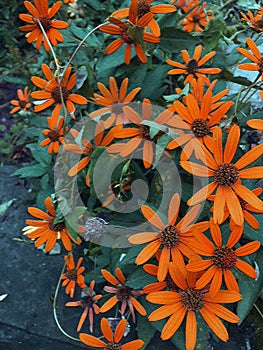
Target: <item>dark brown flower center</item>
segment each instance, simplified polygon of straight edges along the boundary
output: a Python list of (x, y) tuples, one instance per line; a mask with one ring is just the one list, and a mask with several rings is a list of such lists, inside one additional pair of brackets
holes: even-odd
[[(60, 87), (62, 88), (60, 89), (58, 86), (54, 88), (53, 88), (51, 92), (51, 95), (55, 102), (60, 104), (62, 103), (61, 99), (61, 95), (64, 102), (68, 99), (69, 93), (68, 89), (64, 87)], [(61, 90), (61, 92), (59, 91)]]
[(129, 37), (128, 33), (128, 29), (126, 27), (125, 29), (123, 29), (121, 34), (121, 38), (124, 42), (124, 43), (128, 44), (132, 44), (135, 42)]
[(199, 23), (200, 19), (200, 15), (198, 14), (194, 14), (196, 15), (193, 15), (192, 19), (194, 23)]
[(81, 306), (84, 308), (88, 308), (92, 307), (92, 306), (94, 302), (92, 297), (90, 296), (85, 296), (81, 298)]
[(175, 226), (167, 226), (161, 231), (160, 235), (160, 239), (162, 244), (168, 248), (172, 248), (176, 246), (179, 242), (179, 233), (176, 228)]
[(198, 69), (198, 62), (194, 59), (193, 59), (189, 61), (187, 65), (187, 70), (189, 74), (195, 74), (195, 73)]
[(49, 228), (51, 231), (58, 232), (62, 231), (65, 227), (65, 224), (63, 223), (54, 224), (54, 219), (51, 219), (48, 223)]
[(195, 119), (191, 126), (191, 129), (195, 136), (196, 137), (200, 138), (205, 136), (209, 134), (210, 130), (210, 128), (207, 120), (204, 120), (200, 118), (196, 119)]
[(60, 136), (59, 132), (56, 130), (51, 130), (47, 135), (48, 138), (53, 142), (58, 141)]
[(65, 274), (69, 280), (74, 281), (78, 280), (77, 279), (77, 270), (75, 269), (70, 269), (72, 270), (68, 270)]
[(258, 66), (260, 67), (260, 71), (263, 71), (263, 57), (262, 55), (258, 61)]
[(214, 179), (216, 183), (217, 181), (219, 185), (224, 186), (232, 186), (237, 182), (239, 178), (239, 174), (238, 170), (232, 163), (228, 164), (224, 164), (223, 162), (223, 164), (219, 166), (217, 170), (215, 171), (215, 175)]
[(141, 127), (140, 125), (140, 130), (142, 138), (147, 139), (145, 140), (150, 140), (150, 131), (148, 126), (142, 125)]
[(21, 109), (25, 108), (26, 104), (27, 106), (27, 101), (23, 100), (20, 100), (19, 103), (19, 105)]
[(176, 291), (177, 289), (177, 287), (170, 275), (169, 273), (168, 273), (165, 279), (166, 285), (167, 283), (167, 287), (169, 290)]
[(214, 265), (221, 269), (226, 270), (233, 268), (236, 264), (237, 258), (235, 253), (232, 249), (227, 246), (223, 246), (221, 247), (216, 247), (214, 253), (213, 259)]
[(260, 32), (263, 30), (263, 20), (258, 20), (260, 21), (256, 21), (253, 26), (254, 30)]
[(114, 103), (112, 106), (112, 113), (117, 114), (115, 115), (119, 115), (123, 113), (123, 104), (121, 103)]
[(146, 14), (150, 12), (150, 6), (147, 1), (148, 0), (139, 0), (138, 5), (137, 11), (138, 17), (139, 19), (145, 15)]
[(204, 305), (203, 294), (203, 292), (196, 290), (192, 288), (190, 288), (185, 291), (182, 292), (182, 297), (183, 295), (182, 301), (185, 307), (188, 311), (198, 311), (202, 309)]
[(131, 289), (129, 287), (121, 285), (121, 286), (118, 287), (117, 294), (116, 294), (118, 301), (122, 301), (127, 300), (125, 301), (129, 300), (129, 299), (131, 295)]
[(43, 16), (45, 17), (40, 17), (39, 20), (41, 23), (46, 33), (47, 32), (50, 30), (52, 23), (52, 22), (49, 17)]
[(105, 350), (120, 350), (121, 348), (121, 346), (115, 343), (108, 343), (106, 346)]

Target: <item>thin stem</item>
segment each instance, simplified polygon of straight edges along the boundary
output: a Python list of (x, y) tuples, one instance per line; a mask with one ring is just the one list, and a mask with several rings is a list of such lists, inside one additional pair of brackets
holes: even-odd
[(74, 51), (68, 62), (65, 67), (62, 74), (63, 77), (66, 70), (71, 63), (75, 57), (77, 53), (81, 47), (83, 45), (90, 35), (91, 35), (98, 29), (106, 24), (110, 23), (111, 22), (107, 21), (101, 24), (100, 24), (91, 30), (82, 40)]
[(64, 273), (64, 269), (65, 271), (67, 261), (65, 261), (65, 262), (60, 275), (56, 288), (54, 297), (53, 306), (53, 313), (56, 324), (61, 332), (67, 337), (75, 341), (81, 342), (80, 341), (80, 339), (74, 337), (68, 334), (61, 326), (58, 320), (57, 314), (56, 311), (56, 304), (59, 290), (62, 276)]
[(253, 305), (259, 314), (262, 319), (263, 319), (263, 314), (256, 304), (254, 303)]

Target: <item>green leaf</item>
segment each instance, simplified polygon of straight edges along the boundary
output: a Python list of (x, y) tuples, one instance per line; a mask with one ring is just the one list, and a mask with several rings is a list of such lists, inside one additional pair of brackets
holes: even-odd
[(263, 247), (263, 230), (262, 232), (263, 224), (263, 215), (261, 214), (254, 214), (252, 215), (256, 218), (260, 225), (260, 229), (258, 230), (256, 230), (252, 228), (245, 222), (244, 225), (244, 237), (246, 237), (253, 241), (255, 240), (260, 242)]
[(143, 98), (148, 98), (152, 101), (156, 100), (161, 97), (164, 91), (166, 90), (167, 86), (163, 86), (165, 78), (166, 78), (168, 70), (170, 69), (168, 65), (158, 65), (154, 70), (150, 71), (148, 71), (144, 81), (142, 85), (141, 96)]
[(161, 40), (158, 46), (160, 48), (166, 52), (169, 53), (179, 54), (183, 49), (187, 49), (190, 47), (194, 47), (199, 43), (197, 38), (192, 36), (186, 32), (181, 31), (183, 30), (176, 29), (173, 27), (167, 27), (162, 30)]
[(35, 144), (29, 144), (28, 143), (27, 148), (29, 148), (35, 160), (40, 163), (43, 167), (50, 167), (51, 161), (51, 155), (47, 153), (46, 149), (41, 148), (38, 144), (34, 143)]
[(242, 300), (238, 302), (237, 309), (237, 314), (240, 319), (240, 325), (244, 320), (252, 308), (259, 295), (260, 291), (262, 290), (263, 284), (263, 249), (260, 249), (256, 255), (255, 262), (256, 270), (258, 271), (258, 275), (256, 280), (248, 277), (244, 274), (238, 270), (236, 274), (237, 275), (238, 283), (240, 288), (240, 292), (242, 297)]
[(141, 289), (147, 285), (152, 283), (157, 282), (156, 278), (153, 276), (146, 273), (141, 266), (138, 266), (136, 270), (131, 274), (127, 277), (126, 284), (127, 286), (136, 290), (140, 290)]
[(40, 164), (36, 164), (16, 170), (12, 175), (11, 173), (11, 177), (13, 177), (17, 176), (21, 178), (33, 178), (40, 177), (46, 173), (46, 169)]
[(144, 341), (144, 346), (140, 349), (145, 350), (146, 350), (148, 345), (154, 336), (156, 332), (156, 330), (151, 324), (151, 322), (147, 321), (146, 318), (138, 314), (137, 319), (137, 329), (138, 339), (140, 339)]
[(203, 33), (203, 39), (204, 43), (205, 53), (209, 52), (215, 49), (218, 43), (219, 39), (223, 36), (223, 32), (224, 32), (226, 28), (226, 24), (223, 20), (219, 19), (215, 19), (211, 21), (209, 21), (208, 25)]
[(14, 200), (15, 199), (12, 199), (6, 202), (1, 204), (0, 207), (0, 217), (4, 215), (7, 209), (13, 204)]

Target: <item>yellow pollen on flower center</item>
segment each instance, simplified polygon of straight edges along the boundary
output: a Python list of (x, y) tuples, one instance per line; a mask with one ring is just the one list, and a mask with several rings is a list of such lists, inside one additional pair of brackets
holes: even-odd
[(62, 103), (61, 99), (61, 95), (62, 97), (64, 102), (68, 99), (69, 93), (68, 89), (64, 87), (61, 88), (61, 94), (58, 86), (54, 88), (53, 88), (51, 92), (51, 95), (55, 102), (60, 104)]
[(146, 14), (150, 12), (150, 6), (147, 1), (148, 0), (139, 0), (138, 5), (137, 11), (138, 17), (139, 19), (145, 15)]
[(65, 273), (68, 279), (72, 281), (76, 281), (77, 279), (77, 271), (74, 267), (74, 269), (69, 270)]
[(172, 248), (179, 244), (179, 233), (175, 226), (166, 226), (160, 233), (160, 240), (162, 244), (168, 248)]
[(106, 346), (105, 350), (120, 350), (121, 348), (118, 344), (114, 343), (108, 343)]
[(117, 288), (117, 294), (116, 294), (118, 301), (122, 301), (127, 300), (125, 301), (129, 300), (129, 299), (131, 295), (131, 289), (128, 287), (122, 285)]
[(187, 65), (187, 70), (189, 74), (195, 74), (195, 73), (198, 69), (198, 62), (194, 59), (193, 59), (189, 61)]
[(181, 292), (182, 296), (182, 300), (183, 304), (188, 311), (198, 311), (202, 309), (204, 305), (203, 294), (203, 292), (193, 289), (195, 288), (190, 288), (185, 291)]
[(51, 130), (47, 135), (48, 138), (53, 142), (58, 141), (60, 136), (59, 132), (56, 130)]
[(223, 247), (219, 247), (215, 248), (213, 259), (212, 258), (214, 265), (215, 265), (219, 268), (224, 269), (222, 270), (227, 270), (232, 268), (236, 265), (237, 257), (235, 253), (232, 249), (227, 246), (221, 246)]
[(191, 129), (195, 136), (200, 138), (205, 136), (209, 134), (210, 130), (210, 128), (207, 120), (204, 120), (200, 118), (194, 120), (191, 126)]
[(214, 179), (216, 183), (217, 181), (219, 185), (224, 186), (232, 186), (238, 181), (239, 177), (239, 172), (237, 168), (232, 163), (228, 164), (224, 164), (223, 162), (223, 164), (219, 166), (217, 170), (216, 169)]

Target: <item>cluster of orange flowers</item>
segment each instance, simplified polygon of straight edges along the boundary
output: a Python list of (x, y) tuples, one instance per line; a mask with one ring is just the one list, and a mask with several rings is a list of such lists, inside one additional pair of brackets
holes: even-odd
[[(186, 350), (195, 349), (197, 330), (196, 314), (200, 314), (214, 333), (223, 341), (228, 341), (228, 333), (221, 319), (234, 323), (239, 321), (238, 316), (221, 304), (238, 302), (242, 297), (233, 271), (237, 269), (253, 279), (257, 277), (255, 269), (241, 258), (257, 252), (261, 244), (256, 240), (241, 246), (245, 220), (253, 229), (259, 229), (259, 225), (252, 213), (263, 213), (262, 188), (246, 188), (243, 180), (254, 180), (262, 178), (263, 167), (255, 164), (263, 155), (263, 144), (257, 145), (239, 158), (239, 149), (241, 126), (231, 125), (226, 132), (219, 126), (235, 102), (223, 100), (230, 90), (214, 91), (218, 80), (211, 80), (211, 75), (220, 74), (220, 68), (205, 67), (216, 54), (215, 50), (202, 56), (202, 45), (197, 45), (191, 58), (187, 50), (181, 51), (184, 64), (169, 59), (165, 62), (173, 67), (167, 74), (185, 77), (183, 84), (188, 84), (190, 89), (187, 95), (169, 105), (157, 117), (153, 112), (153, 107), (150, 99), (144, 99), (137, 109), (130, 106), (140, 91), (140, 86), (128, 92), (129, 79), (125, 78), (119, 85), (114, 77), (110, 77), (108, 87), (98, 81), (98, 90), (89, 101), (103, 108), (90, 113), (90, 118), (97, 121), (94, 140), (82, 139), (78, 130), (69, 130), (76, 143), (64, 143), (64, 138), (69, 129), (66, 125), (67, 112), (74, 120), (75, 104), (84, 105), (89, 102), (85, 97), (71, 92), (76, 85), (76, 74), (69, 65), (62, 76), (43, 63), (42, 68), (45, 79), (36, 76), (32, 77), (32, 83), (41, 90), (32, 92), (30, 96), (37, 101), (33, 110), (37, 113), (54, 106), (51, 116), (47, 118), (48, 129), (43, 130), (44, 140), (40, 143), (41, 147), (49, 146), (48, 153), (57, 153), (62, 143), (64, 151), (81, 155), (80, 161), (72, 166), (68, 173), (72, 177), (85, 171), (86, 185), (90, 186), (88, 171), (93, 152), (99, 146), (106, 147), (110, 155), (124, 157), (131, 156), (137, 151), (142, 152), (143, 165), (145, 169), (153, 168), (157, 140), (164, 134), (164, 125), (176, 135), (165, 147), (165, 151), (172, 159), (174, 150), (181, 148), (179, 164), (183, 172), (212, 180), (188, 199), (189, 210), (180, 218), (181, 199), (178, 193), (172, 194), (167, 213), (161, 217), (147, 204), (141, 205), (141, 212), (146, 221), (152, 226), (152, 230), (131, 235), (128, 241), (134, 245), (144, 245), (135, 262), (156, 279), (155, 283), (144, 286), (143, 290), (133, 290), (125, 284), (126, 280), (120, 268), (115, 268), (116, 277), (104, 268), (100, 273), (110, 285), (104, 287), (104, 291), (114, 295), (99, 307), (96, 303), (104, 296), (94, 293), (95, 284), (93, 280), (87, 288), (83, 274), (82, 258), (75, 264), (72, 252), (73, 246), (81, 244), (81, 238), (74, 238), (63, 221), (58, 220), (54, 205), (50, 196), (45, 200), (46, 212), (34, 207), (29, 207), (27, 212), (38, 220), (26, 220), (25, 235), (34, 241), (36, 247), (44, 246), (46, 252), (50, 252), (60, 238), (69, 255), (65, 257), (66, 271), (62, 277), (66, 292), (72, 299), (77, 285), (85, 295), (80, 300), (68, 302), (67, 306), (84, 308), (77, 329), (79, 333), (88, 315), (91, 333), (93, 329), (94, 314), (105, 313), (120, 302), (120, 314), (124, 319), (127, 308), (136, 322), (135, 310), (144, 317), (147, 312), (136, 298), (146, 293), (146, 301), (161, 306), (148, 316), (150, 322), (168, 318), (161, 332), (161, 339), (166, 340), (172, 337), (186, 318)], [(146, 63), (146, 44), (159, 44), (161, 32), (154, 15), (174, 12), (178, 9), (186, 15), (182, 22), (184, 31), (201, 32), (212, 18), (205, 10), (206, 3), (199, 5), (199, 0), (179, 1), (174, 4), (151, 6), (152, 0), (131, 0), (130, 7), (116, 11), (109, 18), (109, 23), (99, 28), (102, 32), (118, 36), (106, 49), (106, 54), (111, 54), (125, 44), (124, 63), (130, 64), (133, 47), (141, 63)], [(46, 51), (64, 40), (58, 29), (67, 28), (66, 22), (53, 19), (63, 3), (57, 2), (49, 9), (47, 0), (34, 0), (34, 5), (25, 0), (25, 6), (31, 15), (23, 14), (19, 17), (29, 24), (19, 29), (27, 32), (26, 37), (29, 43), (35, 42), (37, 50), (43, 44)], [(100, 327), (107, 342), (87, 334), (80, 334), (80, 340), (88, 346), (107, 349), (139, 349), (144, 345), (140, 339), (120, 345), (128, 322), (122, 319), (113, 333), (107, 318), (102, 318)], [(236, 50), (252, 62), (239, 64), (238, 69), (257, 71), (262, 80), (263, 58), (257, 45), (250, 37), (246, 41), (250, 51), (240, 48)], [(13, 113), (30, 108), (28, 88), (18, 91), (18, 101), (12, 101)], [(211, 219), (197, 222), (204, 201), (211, 203)], [(243, 18), (250, 23), (252, 28), (258, 29), (261, 13), (254, 18), (251, 12), (248, 19), (243, 13)], [(263, 130), (263, 120), (252, 119), (246, 123), (252, 128)], [(229, 223), (229, 234), (226, 242), (222, 237), (221, 228), (222, 223)], [(145, 122), (153, 121), (159, 131), (153, 135)], [(128, 191), (131, 185), (127, 182), (125, 186)], [(110, 204), (108, 199), (103, 206)]]

